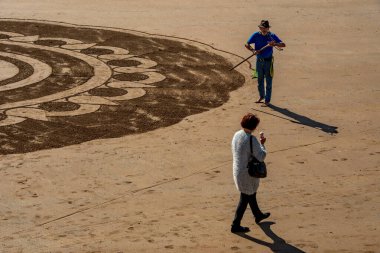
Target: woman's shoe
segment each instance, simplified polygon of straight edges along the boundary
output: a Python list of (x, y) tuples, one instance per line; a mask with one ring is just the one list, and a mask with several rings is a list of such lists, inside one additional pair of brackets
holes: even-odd
[(231, 226), (231, 232), (234, 233), (245, 233), (250, 231), (251, 230), (247, 227), (239, 226)]
[(255, 218), (255, 222), (258, 223), (259, 223), (263, 220), (269, 217), (270, 215), (270, 213), (263, 213), (263, 214)]

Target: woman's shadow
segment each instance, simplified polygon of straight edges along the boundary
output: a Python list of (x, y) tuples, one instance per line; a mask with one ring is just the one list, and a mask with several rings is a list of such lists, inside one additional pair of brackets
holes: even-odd
[(293, 112), (288, 110), (289, 109), (279, 107), (272, 104), (268, 104), (267, 106), (273, 110), (278, 112), (290, 118), (287, 118), (283, 117), (266, 112), (265, 111), (257, 110), (258, 111), (277, 117), (288, 120), (294, 123), (305, 125), (311, 127), (322, 130), (324, 132), (331, 134), (336, 134), (338, 133), (337, 129), (339, 128), (337, 127), (322, 123), (314, 120), (302, 115)]
[(273, 243), (269, 243), (255, 238), (243, 233), (235, 233), (238, 235), (244, 238), (261, 245), (265, 246), (269, 248), (274, 252), (285, 253), (306, 253), (296, 247), (289, 244), (283, 239), (277, 235), (271, 230), (270, 226), (276, 223), (272, 222), (263, 222), (259, 224), (258, 224), (265, 234), (273, 240)]

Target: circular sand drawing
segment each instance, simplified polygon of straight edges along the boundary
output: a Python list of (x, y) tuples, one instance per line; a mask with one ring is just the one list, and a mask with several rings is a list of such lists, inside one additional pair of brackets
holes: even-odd
[(136, 133), (140, 133), (174, 124), (189, 115), (203, 112), (221, 105), (228, 100), (229, 92), (241, 86), (244, 82), (244, 77), (236, 71), (229, 71), (231, 64), (224, 58), (191, 42), (170, 39), (141, 33), (110, 29), (96, 28), (41, 22), (0, 20), (0, 154), (21, 153), (70, 145), (100, 138), (111, 138)]

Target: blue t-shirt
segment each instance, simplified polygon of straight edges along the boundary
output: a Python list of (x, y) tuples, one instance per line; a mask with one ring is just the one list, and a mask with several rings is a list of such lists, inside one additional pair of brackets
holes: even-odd
[[(263, 35), (259, 32), (254, 32), (256, 33), (253, 33), (249, 39), (248, 38), (247, 44), (255, 44), (255, 50), (259, 50), (268, 44), (269, 42), (274, 40), (276, 43), (280, 43), (282, 42), (274, 33), (270, 32), (266, 35), (265, 36)], [(257, 55), (257, 58), (267, 58), (272, 57), (273, 51), (273, 47), (269, 47), (265, 49), (261, 53)]]

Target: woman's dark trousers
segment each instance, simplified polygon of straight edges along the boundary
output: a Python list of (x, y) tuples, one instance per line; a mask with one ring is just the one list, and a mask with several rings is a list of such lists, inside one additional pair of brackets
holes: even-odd
[(256, 198), (256, 193), (249, 195), (242, 193), (241, 192), (240, 199), (240, 200), (236, 210), (235, 217), (233, 221), (232, 226), (240, 226), (240, 223), (243, 217), (243, 216), (248, 204), (249, 204), (252, 212), (255, 217), (259, 217), (263, 215), (258, 206), (258, 204)]

